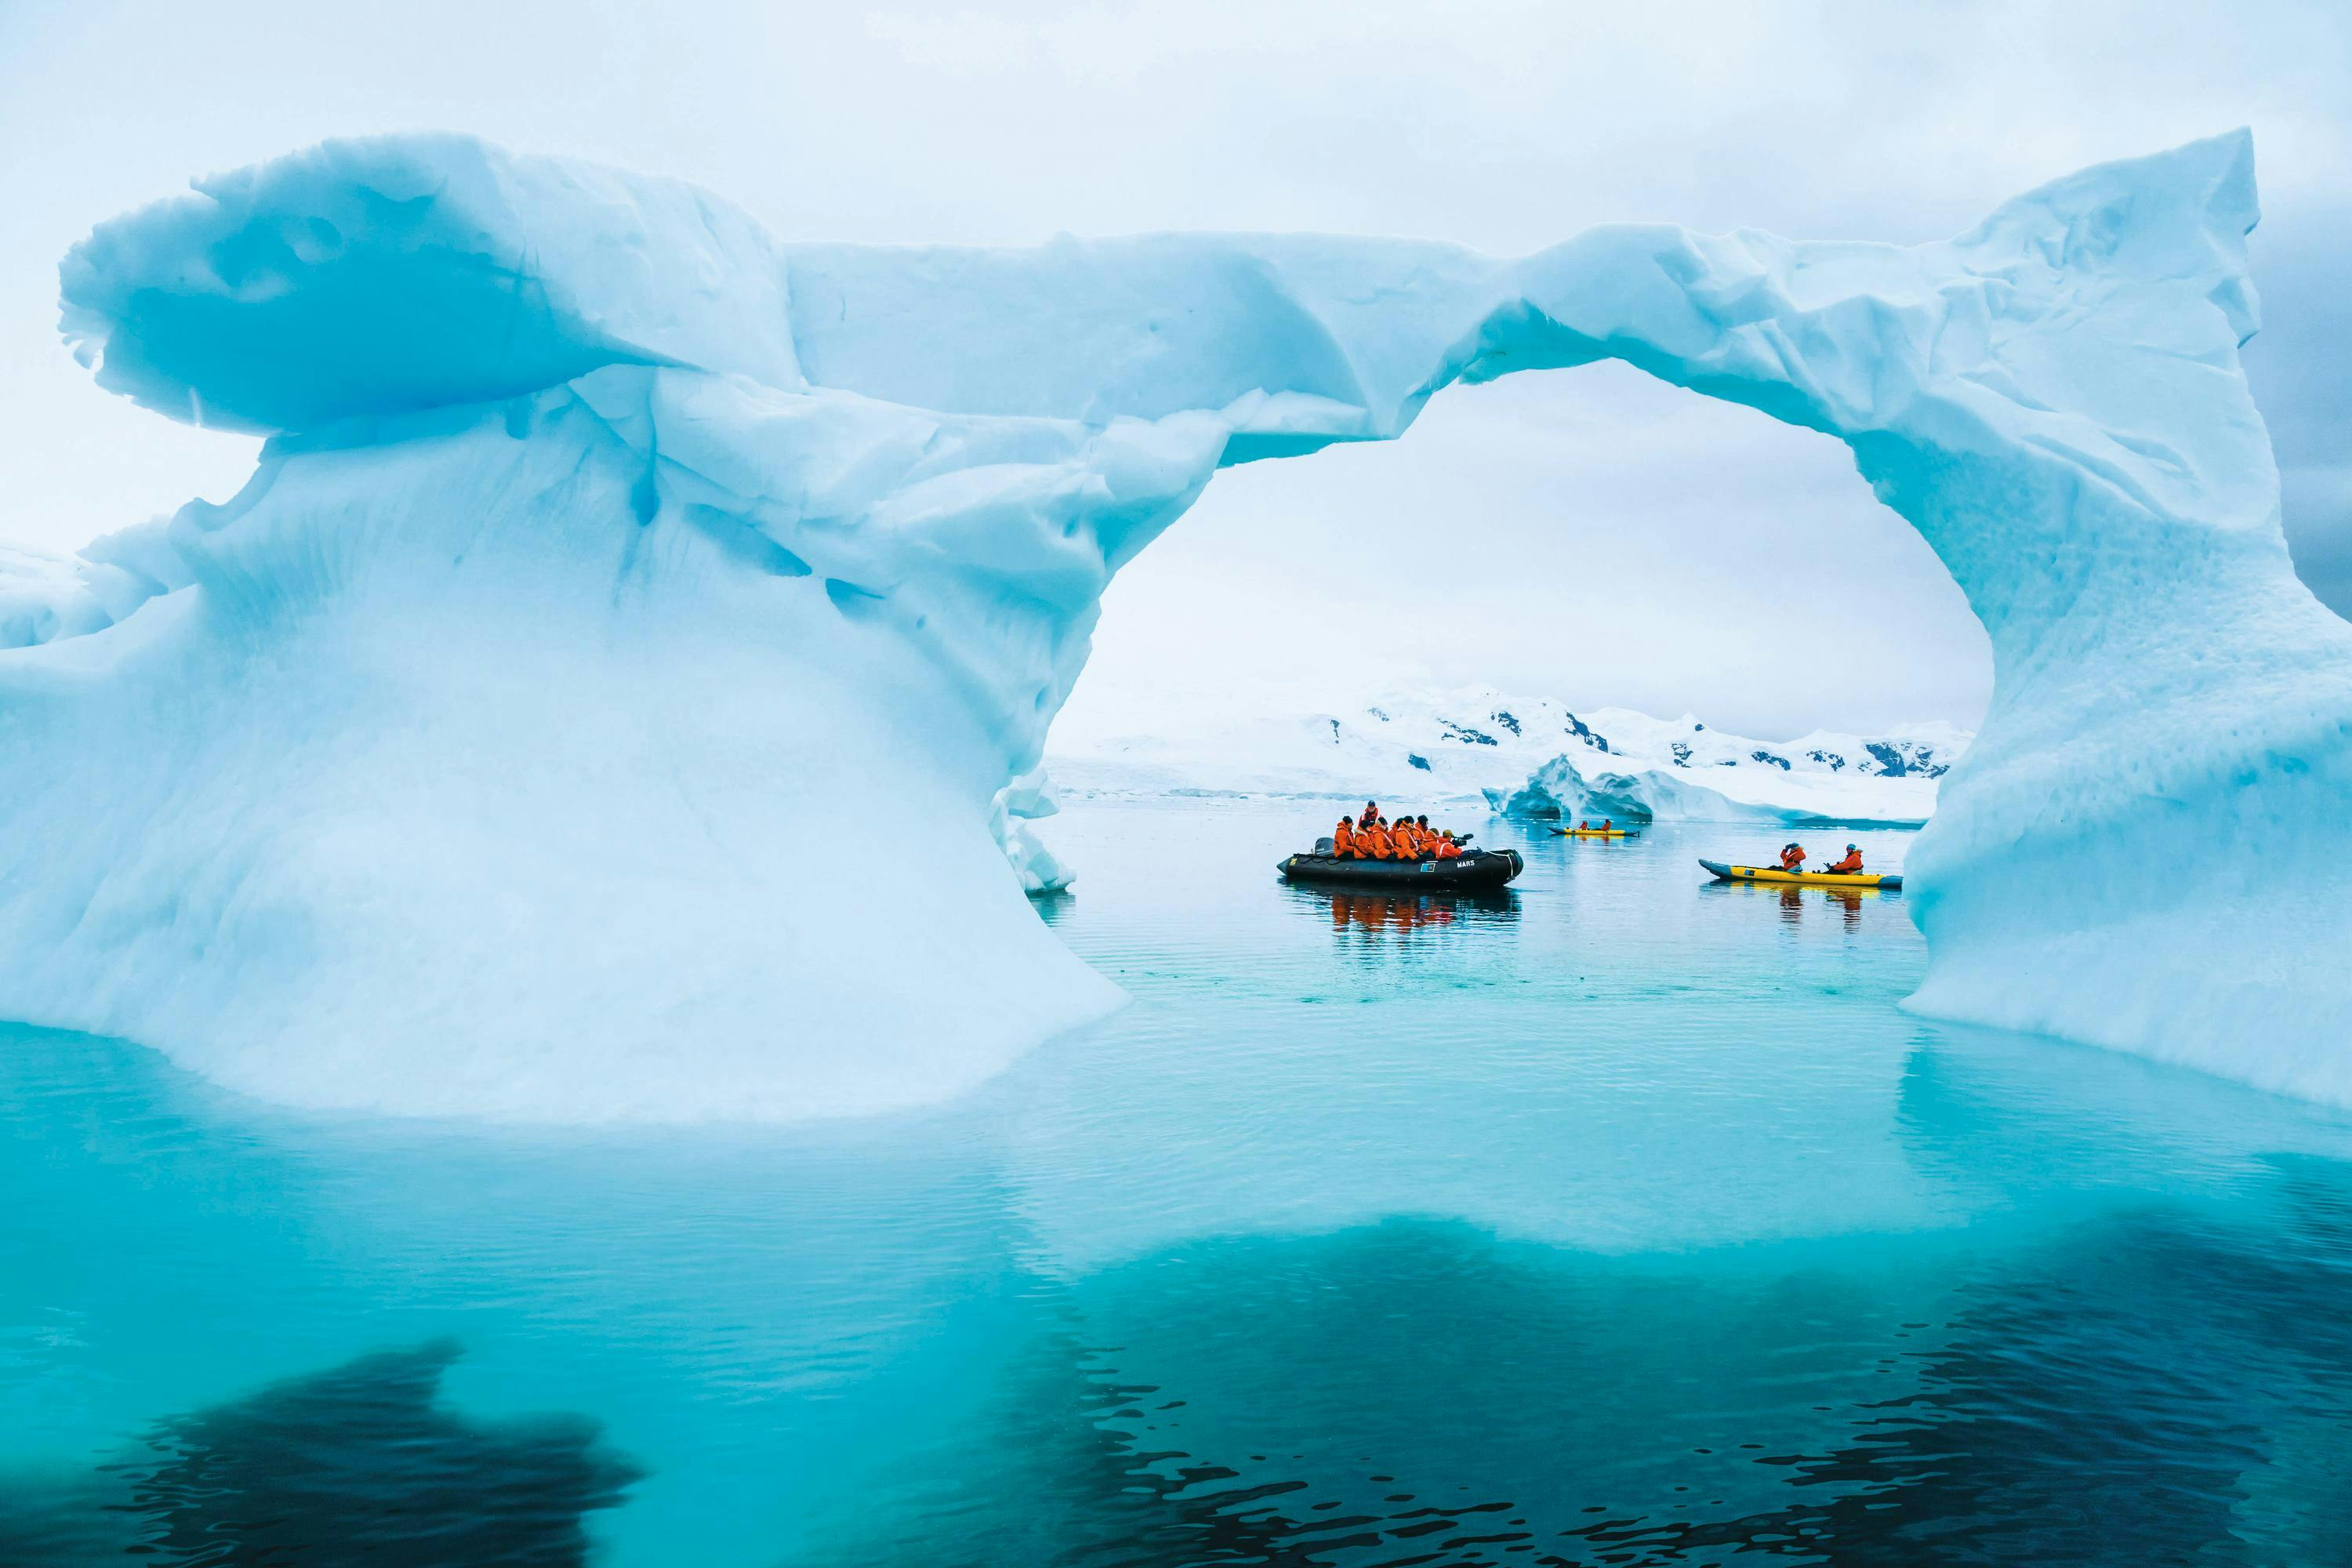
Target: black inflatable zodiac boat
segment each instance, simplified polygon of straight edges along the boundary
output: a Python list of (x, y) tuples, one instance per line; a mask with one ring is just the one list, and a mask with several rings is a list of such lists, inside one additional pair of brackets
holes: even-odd
[(1276, 867), (1286, 880), (1364, 887), (1407, 892), (1439, 890), (1489, 889), (1503, 887), (1520, 874), (1524, 864), (1517, 851), (1507, 848), (1500, 850), (1474, 849), (1454, 859), (1403, 862), (1344, 858), (1323, 852), (1304, 852), (1289, 856)]

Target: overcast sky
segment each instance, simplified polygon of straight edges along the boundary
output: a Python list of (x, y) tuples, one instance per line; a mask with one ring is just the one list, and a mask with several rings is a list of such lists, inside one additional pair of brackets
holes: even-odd
[[(1916, 243), (1958, 232), (2007, 196), (2086, 163), (2252, 125), (2267, 215), (2254, 248), (2267, 324), (2248, 359), (2284, 469), (2287, 527), (2305, 579), (2342, 612), (2352, 600), (2352, 309), (2345, 299), (2352, 216), (2352, 6), (2334, 5), (1385, 5), (1203, 0), (1167, 7), (515, 3), (0, 4), (0, 539), (55, 550), (243, 481), (252, 443), (174, 426), (98, 392), (55, 339), (56, 259), (95, 222), (220, 171), (336, 134), (435, 127), (695, 180), (746, 206), (787, 237), (996, 243), (1163, 228), (1300, 229), (1433, 237), (1515, 255), (1614, 219)], [(1609, 366), (1449, 393), (1402, 441), (1234, 470), (1111, 590), (1095, 664), (1073, 705), (1099, 715), (1232, 690), (1261, 670), (1342, 704), (1374, 684), (1433, 678), (1704, 717), (1759, 734), (1979, 716), (1989, 676), (1982, 637), (1933, 555), (1865, 492), (1841, 446)]]

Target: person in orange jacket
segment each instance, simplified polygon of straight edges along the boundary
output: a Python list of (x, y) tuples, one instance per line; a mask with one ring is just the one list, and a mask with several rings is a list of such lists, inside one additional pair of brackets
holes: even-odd
[(1784, 847), (1780, 856), (1780, 869), (1790, 872), (1801, 872), (1806, 856), (1806, 852), (1801, 844), (1792, 842)]
[(1360, 832), (1357, 837), (1359, 847), (1363, 850), (1369, 858), (1376, 860), (1391, 860), (1397, 858), (1395, 846), (1391, 835), (1375, 816), (1368, 833)]
[(1412, 816), (1402, 816), (1388, 827), (1390, 834), (1398, 852), (1399, 859), (1416, 859), (1419, 855), (1419, 846)]
[(1439, 835), (1433, 850), (1437, 859), (1444, 860), (1459, 859), (1462, 856), (1462, 851), (1450, 831)]
[(1833, 874), (1857, 874), (1863, 871), (1864, 858), (1856, 845), (1850, 843), (1846, 847), (1846, 854), (1842, 859), (1828, 867), (1827, 870)]
[(1333, 853), (1337, 858), (1359, 859), (1364, 858), (1358, 847), (1353, 817), (1343, 816), (1339, 820), (1332, 835)]

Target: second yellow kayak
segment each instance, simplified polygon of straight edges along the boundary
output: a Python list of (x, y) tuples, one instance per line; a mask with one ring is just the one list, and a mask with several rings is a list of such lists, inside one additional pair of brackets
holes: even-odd
[(1871, 888), (1899, 891), (1903, 884), (1901, 876), (1864, 873), (1840, 874), (1819, 872), (1791, 872), (1775, 868), (1730, 865), (1702, 859), (1698, 862), (1719, 880), (1782, 885), (1801, 885), (1844, 888)]

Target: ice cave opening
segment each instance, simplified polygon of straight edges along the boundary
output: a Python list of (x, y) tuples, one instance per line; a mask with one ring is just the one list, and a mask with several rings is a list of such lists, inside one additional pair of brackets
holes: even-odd
[[(1301, 457), (1223, 469), (1183, 518), (1112, 580), (1086, 665), (1045, 740), (1049, 772), (1063, 788), (1127, 788), (1191, 769), (1190, 785), (1346, 791), (1345, 763), (1451, 796), (1524, 782), (1540, 747), (1538, 731), (1498, 730), (1489, 709), (1630, 710), (1663, 722), (1630, 725), (1637, 752), (1678, 714), (1776, 749), (1821, 729), (1867, 737), (1916, 726), (1966, 743), (1990, 694), (1990, 649), (1964, 596), (1919, 535), (1873, 497), (1840, 441), (1606, 362), (1448, 389), (1396, 441), (1337, 443)], [(1379, 754), (1368, 760), (1336, 743), (1319, 765), (1300, 732), (1327, 716)], [(1430, 757), (1437, 771), (1414, 780), (1388, 765), (1389, 739)], [(1503, 748), (1462, 752), (1500, 735)]]

